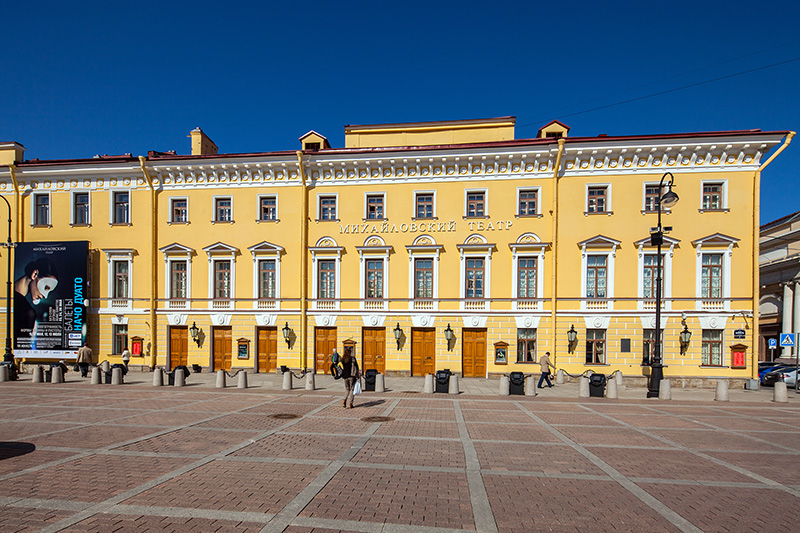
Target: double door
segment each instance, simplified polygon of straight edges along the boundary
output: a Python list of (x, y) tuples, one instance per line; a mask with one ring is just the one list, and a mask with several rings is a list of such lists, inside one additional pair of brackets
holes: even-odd
[(371, 369), (377, 370), (380, 374), (385, 374), (385, 363), (386, 337), (385, 328), (365, 328), (362, 329), (362, 352), (363, 356), (362, 365), (362, 372)]
[(169, 331), (169, 369), (172, 370), (181, 365), (188, 365), (188, 330), (187, 326), (170, 326)]
[(411, 376), (422, 376), (435, 373), (435, 328), (412, 328), (411, 335)]
[(337, 331), (336, 327), (315, 327), (315, 342), (314, 346), (315, 360), (315, 371), (318, 373), (326, 373), (330, 371), (331, 359), (331, 354), (336, 347)]
[(462, 377), (486, 377), (487, 361), (487, 333), (485, 329), (465, 329), (462, 330), (463, 341), (462, 348)]
[(213, 371), (222, 370), (231, 371), (232, 357), (232, 331), (230, 326), (224, 326), (222, 327), (212, 327), (212, 353)]
[(268, 373), (274, 371), (277, 366), (277, 327), (260, 327), (256, 329), (257, 345), (257, 354), (255, 371), (261, 373)]

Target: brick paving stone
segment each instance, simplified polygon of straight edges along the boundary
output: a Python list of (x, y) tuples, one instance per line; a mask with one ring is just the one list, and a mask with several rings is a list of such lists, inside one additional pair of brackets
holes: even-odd
[(289, 526), (283, 530), (283, 533), (357, 533), (350, 530), (319, 528), (296, 526)]
[(782, 431), (745, 431), (739, 432), (743, 435), (746, 435), (755, 438), (765, 440), (784, 447), (800, 451), (800, 435), (798, 432), (791, 430), (786, 430)]
[(465, 468), (465, 459), (463, 446), (460, 441), (428, 440), (397, 438), (386, 438), (372, 436), (356, 455), (353, 459), (354, 462), (365, 462), (369, 463), (422, 466), (460, 468)]
[(304, 435), (285, 433), (276, 433), (263, 438), (235, 452), (230, 456), (239, 457), (251, 457), (332, 460), (337, 458), (354, 444), (358, 438), (354, 436)]
[(536, 445), (522, 444), (510, 446), (506, 443), (482, 442), (475, 442), (475, 447), (482, 469), (497, 471), (522, 472), (539, 472), (550, 475), (569, 474), (605, 475), (603, 471), (589, 460), (571, 447), (564, 445)]
[(88, 449), (110, 446), (120, 443), (140, 438), (153, 432), (153, 428), (104, 424), (87, 426), (36, 437), (32, 441), (38, 446), (55, 446)]
[(466, 425), (470, 438), (480, 440), (496, 440), (530, 442), (559, 442), (559, 439), (549, 431), (540, 425), (516, 425), (481, 423), (467, 423)]
[[(398, 408), (434, 409), (454, 409), (454, 401), (443, 395), (441, 398), (432, 399), (425, 399), (419, 398), (407, 399), (403, 398), (399, 400)], [(465, 402), (460, 405), (464, 406)]]
[(4, 407), (0, 412), (0, 422), (5, 423), (5, 421), (15, 421), (21, 418), (30, 419), (42, 416), (48, 416), (61, 413), (70, 413), (74, 409), (66, 407), (54, 407), (36, 406), (32, 405), (21, 407)]
[(244, 414), (264, 414), (268, 415), (277, 414), (295, 414), (301, 416), (305, 415), (313, 411), (319, 407), (318, 405), (310, 404), (296, 404), (284, 402), (272, 402), (252, 407), (241, 411)]
[(199, 518), (178, 518), (151, 516), (138, 516), (115, 514), (97, 514), (61, 531), (68, 532), (106, 533), (111, 531), (134, 532), (149, 532), (153, 531), (166, 532), (183, 532), (192, 531), (225, 533), (251, 532), (256, 533), (264, 526), (258, 523)]
[(390, 416), (396, 419), (437, 421), (456, 422), (455, 411), (452, 409), (432, 409), (410, 408), (401, 408), (397, 407), (391, 411)]
[(388, 406), (388, 401), (384, 400), (380, 400), (367, 402), (357, 398), (354, 402), (353, 409), (347, 409), (343, 408), (342, 403), (343, 397), (334, 405), (326, 407), (319, 411), (313, 416), (328, 418), (361, 418), (371, 416), (379, 416), (384, 414)]
[(89, 408), (85, 409), (73, 409), (66, 412), (61, 412), (38, 418), (37, 421), (53, 421), (68, 422), (91, 423), (110, 421), (137, 414), (139, 411), (127, 409), (97, 408)]
[(121, 503), (125, 505), (140, 505), (267, 513), (277, 513), (314, 479), (324, 467), (315, 465), (301, 465), (215, 460), (176, 477), (130, 498)]
[(734, 415), (732, 416), (696, 416), (691, 419), (696, 422), (713, 426), (721, 429), (738, 431), (743, 430), (770, 431), (784, 431), (790, 429), (784, 425), (769, 420), (744, 417)]
[(792, 484), (797, 485), (800, 478), (798, 467), (800, 463), (796, 454), (788, 453), (749, 453), (708, 451), (707, 454), (782, 484)]
[(614, 481), (553, 479), (485, 474), (483, 478), (495, 518), (500, 532), (561, 531), (607, 532), (634, 531), (662, 532), (679, 531), (673, 525)]
[(638, 483), (643, 488), (673, 510), (679, 513), (703, 531), (760, 531), (773, 533), (798, 531), (797, 510), (800, 506), (800, 499), (782, 491), (765, 488), (717, 487)]
[(606, 403), (604, 404), (596, 404), (591, 406), (592, 410), (613, 416), (627, 414), (627, 415), (646, 414), (653, 414), (652, 410), (642, 406), (627, 404), (614, 404)]
[(773, 416), (763, 417), (762, 419), (769, 422), (783, 425), (784, 426), (789, 426), (795, 428), (800, 428), (800, 418), (796, 415), (792, 417), (784, 416)]
[(59, 521), (71, 515), (71, 511), (6, 506), (2, 508), (0, 518), (1, 527), (4, 533), (13, 533), (32, 532), (40, 530), (48, 525)]
[(195, 402), (191, 400), (174, 398), (155, 398), (150, 400), (128, 401), (125, 405), (125, 407), (139, 410), (153, 410), (157, 411), (166, 410), (174, 410), (181, 409)]
[[(116, 448), (119, 451), (166, 453), (184, 453), (204, 455), (218, 453), (227, 448), (247, 440), (259, 433), (254, 431), (229, 433), (222, 431), (207, 430), (191, 428), (185, 428)], [(149, 427), (147, 431), (153, 431)]]
[(256, 430), (261, 432), (270, 430), (285, 424), (286, 420), (280, 420), (271, 418), (267, 415), (255, 414), (227, 414), (227, 415), (194, 425), (193, 428), (215, 428)]
[(425, 421), (413, 422), (405, 420), (393, 420), (395, 421), (381, 423), (375, 434), (382, 435), (409, 436), (417, 436), (439, 438), (459, 438), (457, 423), (438, 421)]
[(231, 401), (207, 400), (184, 405), (179, 409), (184, 412), (199, 412), (220, 413), (231, 412), (251, 408), (263, 402), (259, 400), (247, 401)]
[(622, 448), (592, 447), (590, 451), (611, 466), (627, 477), (654, 478), (693, 481), (736, 482), (754, 482), (752, 478), (738, 473), (731, 469), (698, 456), (688, 451), (676, 450), (661, 450), (651, 453), (643, 453), (642, 449), (630, 448)]
[(506, 410), (502, 408), (495, 410), (466, 409), (462, 410), (463, 419), (467, 422), (488, 422), (519, 425), (524, 424), (538, 424), (528, 415), (511, 406), (514, 410)]
[(667, 444), (633, 429), (614, 427), (589, 427), (567, 426), (553, 426), (560, 432), (577, 443), (585, 445), (610, 445), (622, 443), (628, 446), (667, 446)]
[(4, 441), (24, 441), (35, 435), (45, 434), (78, 426), (79, 424), (70, 423), (64, 424), (48, 422), (30, 421), (25, 421), (19, 420), (12, 422), (3, 422), (0, 431), (0, 438)]
[(137, 457), (101, 455), (93, 455), (46, 468), (0, 482), (0, 494), (11, 497), (51, 499), (67, 499), (80, 502), (98, 502), (125, 491), (129, 488), (153, 479), (174, 468), (175, 461), (171, 459), (149, 458), (144, 461)]
[(357, 418), (337, 418), (307, 417), (282, 431), (289, 432), (318, 433), (347, 434), (362, 434), (367, 428), (370, 423), (364, 422)]
[(322, 518), (434, 527), (458, 528), (468, 530), (475, 530), (466, 474), (453, 473), (387, 470), (363, 468), (343, 467), (301, 512), (300, 516)]
[(619, 425), (618, 423), (605, 417), (596, 414), (588, 413), (551, 413), (539, 413), (536, 415), (548, 424), (569, 425), (589, 425), (598, 426)]
[(705, 429), (709, 426), (678, 416), (665, 414), (657, 414), (651, 413), (649, 414), (623, 415), (617, 414), (611, 416), (618, 422), (630, 425), (637, 428), (652, 428)]
[(727, 414), (714, 408), (715, 403), (710, 406), (704, 405), (665, 405), (660, 403), (658, 404), (653, 404), (650, 408), (651, 412), (656, 413), (660, 413), (678, 416), (692, 415), (693, 416), (707, 416), (722, 415)]
[(129, 425), (151, 426), (162, 427), (169, 427), (187, 425), (203, 420), (216, 415), (212, 413), (184, 412), (177, 410), (165, 410), (145, 413), (119, 419), (114, 423)]
[(577, 403), (559, 402), (552, 400), (539, 400), (538, 397), (536, 401), (526, 403), (524, 406), (527, 410), (537, 414), (540, 413), (586, 413), (587, 411), (583, 406)]
[(734, 450), (749, 451), (755, 448), (765, 451), (782, 451), (781, 448), (745, 437), (739, 434), (729, 433), (722, 434), (718, 431), (709, 429), (705, 430), (678, 430), (654, 429), (647, 432), (666, 438), (671, 441), (695, 450)]
[(487, 400), (470, 401), (460, 401), (459, 404), (462, 410), (496, 410), (500, 409), (507, 410), (519, 410), (517, 407), (507, 401), (499, 400)]
[(0, 442), (0, 476), (39, 466), (50, 462), (57, 461), (74, 456), (76, 453), (49, 450), (35, 449), (29, 453), (21, 453), (20, 446), (26, 443), (8, 443)]

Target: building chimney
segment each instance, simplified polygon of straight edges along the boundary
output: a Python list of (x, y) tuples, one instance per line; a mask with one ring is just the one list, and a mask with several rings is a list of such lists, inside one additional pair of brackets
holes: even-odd
[(23, 155), (25, 150), (24, 146), (16, 142), (0, 142), (0, 165), (8, 165), (18, 163), (23, 161)]
[(191, 155), (216, 155), (218, 152), (218, 148), (214, 142), (204, 133), (200, 127), (197, 127), (190, 132), (191, 140)]

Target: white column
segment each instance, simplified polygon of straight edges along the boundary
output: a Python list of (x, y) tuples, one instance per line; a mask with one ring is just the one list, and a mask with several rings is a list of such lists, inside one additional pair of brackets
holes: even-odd
[[(793, 291), (791, 286), (788, 283), (784, 285), (783, 296), (782, 327), (781, 332), (788, 333), (792, 332), (792, 322), (793, 296)], [(788, 357), (792, 355), (792, 348), (783, 347), (781, 357)]]
[[(793, 333), (800, 333), (800, 297), (794, 298), (793, 325), (793, 329), (789, 330)], [(793, 293), (800, 295), (800, 282), (796, 282)], [(798, 350), (797, 345), (794, 350)]]

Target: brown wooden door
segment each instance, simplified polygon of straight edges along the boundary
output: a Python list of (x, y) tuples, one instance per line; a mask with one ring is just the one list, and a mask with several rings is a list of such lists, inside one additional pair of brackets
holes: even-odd
[(487, 333), (485, 329), (463, 329), (462, 333), (463, 337), (462, 364), (462, 373), (463, 377), (486, 377), (486, 337)]
[(170, 332), (169, 361), (169, 368), (174, 369), (178, 366), (188, 364), (188, 328), (184, 326), (169, 327)]
[(411, 372), (412, 376), (422, 376), (435, 373), (435, 329), (431, 328), (412, 328), (411, 335), (411, 343), (412, 347), (411, 354), (412, 365)]
[(325, 373), (330, 371), (331, 362), (330, 358), (333, 351), (336, 347), (337, 333), (337, 329), (329, 327), (315, 327), (315, 370), (319, 373)]
[(380, 374), (385, 374), (385, 357), (386, 339), (385, 328), (362, 328), (362, 350), (363, 354), (362, 367), (362, 371), (369, 369), (376, 369)]
[(261, 327), (257, 329), (257, 353), (256, 372), (263, 373), (268, 373), (276, 370), (277, 360), (277, 327)]
[(212, 327), (213, 344), (212, 348), (213, 352), (213, 371), (222, 370), (230, 371), (231, 367), (232, 355), (231, 327), (228, 326), (224, 327)]

